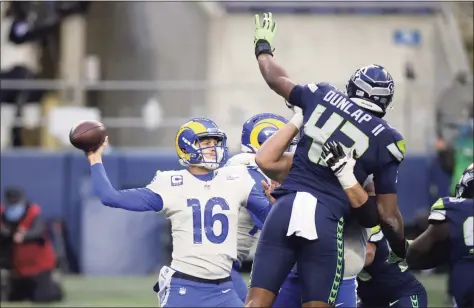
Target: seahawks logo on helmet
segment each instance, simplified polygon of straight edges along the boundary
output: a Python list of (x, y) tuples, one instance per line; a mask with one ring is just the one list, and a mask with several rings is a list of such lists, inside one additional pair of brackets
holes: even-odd
[(387, 108), (392, 101), (395, 90), (395, 85), (391, 76), (385, 68), (379, 65), (370, 65), (359, 69), (352, 75), (346, 85), (346, 91), (349, 98), (361, 107), (375, 112), (382, 116), (385, 114)]
[(474, 164), (471, 164), (466, 168), (461, 177), (459, 182), (456, 186), (455, 196), (458, 198), (473, 198), (474, 196)]

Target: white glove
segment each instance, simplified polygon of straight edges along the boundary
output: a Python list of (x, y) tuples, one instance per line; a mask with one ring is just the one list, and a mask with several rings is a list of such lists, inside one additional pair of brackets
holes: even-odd
[(358, 182), (354, 174), (354, 168), (356, 161), (356, 152), (354, 147), (346, 154), (343, 148), (340, 143), (331, 142), (326, 144), (323, 148), (322, 158), (335, 174), (344, 190), (354, 186), (358, 183)]
[(294, 114), (292, 118), (291, 118), (289, 122), (296, 126), (296, 127), (299, 131), (300, 129), (303, 124), (304, 119), (303, 117), (303, 113), (302, 109), (296, 106), (293, 106), (292, 111), (293, 109)]

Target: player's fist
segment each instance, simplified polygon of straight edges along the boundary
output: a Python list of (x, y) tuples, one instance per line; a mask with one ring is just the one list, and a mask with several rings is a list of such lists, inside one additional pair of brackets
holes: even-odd
[(273, 55), (274, 48), (273, 47), (273, 42), (277, 26), (276, 22), (274, 22), (272, 17), (272, 13), (264, 13), (262, 22), (259, 15), (255, 15), (255, 27), (254, 40), (255, 54), (257, 58), (261, 54), (268, 54)]
[(86, 154), (88, 159), (91, 164), (100, 163), (102, 162), (102, 155), (105, 149), (107, 148), (108, 144), (108, 136), (106, 136), (104, 141), (100, 147), (96, 150), (91, 152), (87, 152)]

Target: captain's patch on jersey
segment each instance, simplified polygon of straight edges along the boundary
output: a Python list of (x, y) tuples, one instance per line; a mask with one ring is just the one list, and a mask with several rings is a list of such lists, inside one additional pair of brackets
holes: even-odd
[(174, 186), (178, 186), (183, 185), (183, 176), (181, 175), (172, 175), (171, 178), (171, 185)]

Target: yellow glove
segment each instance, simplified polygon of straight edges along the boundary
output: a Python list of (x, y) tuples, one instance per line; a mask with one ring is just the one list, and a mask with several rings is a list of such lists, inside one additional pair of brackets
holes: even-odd
[(273, 21), (272, 17), (272, 13), (263, 13), (263, 22), (261, 25), (259, 15), (255, 15), (255, 26), (254, 41), (255, 53), (256, 57), (263, 53), (273, 55), (274, 48), (272, 46), (275, 34), (277, 28), (277, 24)]

